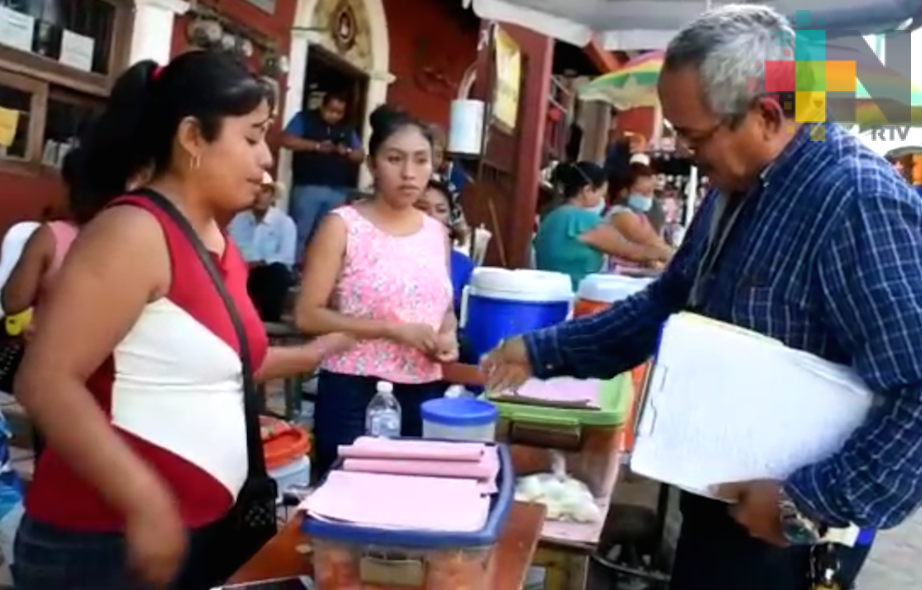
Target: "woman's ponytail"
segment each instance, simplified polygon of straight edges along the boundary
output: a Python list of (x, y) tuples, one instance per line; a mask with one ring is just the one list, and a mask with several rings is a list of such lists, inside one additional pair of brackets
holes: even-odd
[(135, 64), (120, 76), (113, 87), (105, 109), (95, 120), (83, 138), (79, 138), (81, 172), (75, 176), (71, 190), (94, 199), (100, 208), (104, 207), (110, 200), (124, 193), (128, 180), (151, 163), (152, 154), (149, 138), (153, 85), (160, 66), (153, 61), (147, 60)]

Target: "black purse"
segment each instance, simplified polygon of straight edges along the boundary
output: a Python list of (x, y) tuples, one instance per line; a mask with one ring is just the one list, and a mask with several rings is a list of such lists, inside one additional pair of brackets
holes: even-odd
[(213, 261), (211, 253), (207, 250), (186, 218), (173, 203), (157, 192), (143, 188), (131, 194), (146, 198), (168, 215), (184, 233), (196, 252), (224, 303), (234, 327), (241, 352), (242, 375), (248, 456), (248, 472), (246, 480), (229, 517), (235, 538), (233, 542), (234, 556), (226, 556), (229, 561), (246, 562), (269, 540), (277, 533), (276, 506), (278, 491), (277, 483), (268, 474), (264, 458), (259, 417), (260, 404), (248, 347), (248, 339), (236, 306), (227, 290), (222, 277)]
[[(5, 328), (0, 329), (0, 391), (13, 394), (13, 380), (24, 355), (25, 347), (25, 343), (23, 338), (19, 336), (11, 336), (6, 333)], [(0, 317), (0, 323), (4, 319)]]

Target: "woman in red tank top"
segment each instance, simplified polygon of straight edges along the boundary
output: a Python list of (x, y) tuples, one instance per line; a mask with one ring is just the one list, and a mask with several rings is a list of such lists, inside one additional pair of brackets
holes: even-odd
[[(154, 587), (200, 590), (216, 586), (250, 557), (239, 549), (247, 544), (228, 516), (247, 477), (247, 445), (244, 415), (241, 355), (248, 355), (258, 381), (314, 369), (325, 352), (352, 344), (340, 334), (311, 345), (285, 349), (268, 348), (264, 328), (247, 295), (247, 266), (218, 223), (254, 202), (264, 174), (273, 161), (264, 137), (271, 123), (271, 96), (266, 87), (231, 56), (205, 51), (183, 53), (164, 69), (149, 61), (135, 64), (116, 81), (106, 108), (87, 135), (77, 187), (103, 208), (81, 231), (42, 306), (42, 315), (17, 377), (15, 393), (47, 438), (48, 446), (38, 462), (16, 543), (13, 570), (18, 590), (117, 590)], [(248, 348), (243, 351), (225, 304), (181, 225), (143, 196), (121, 195), (132, 173), (154, 163), (148, 187), (172, 202), (210, 252), (243, 325)]]

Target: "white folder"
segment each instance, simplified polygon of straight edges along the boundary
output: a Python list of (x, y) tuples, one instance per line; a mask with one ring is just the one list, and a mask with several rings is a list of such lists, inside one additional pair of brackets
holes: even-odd
[(829, 362), (750, 331), (685, 312), (671, 317), (663, 329), (659, 348), (643, 392), (630, 465), (634, 472), (710, 498), (717, 484), (766, 478), (784, 480), (798, 468), (821, 460), (837, 452), (849, 436), (864, 422), (874, 402), (874, 396), (850, 368)]

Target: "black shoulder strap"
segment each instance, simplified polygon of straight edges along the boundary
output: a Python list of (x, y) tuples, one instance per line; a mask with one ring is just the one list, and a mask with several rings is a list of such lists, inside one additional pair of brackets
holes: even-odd
[[(187, 219), (172, 202), (158, 192), (148, 189), (139, 189), (129, 194), (133, 196), (139, 196), (149, 201), (169, 216), (181, 230), (195, 250), (199, 258), (209, 275), (218, 293), (223, 301), (235, 330), (240, 350), (248, 456), (248, 479), (265, 477), (267, 474), (260, 431), (259, 412), (259, 393), (256, 386), (246, 332), (235, 303), (227, 290), (223, 279), (212, 258), (212, 254), (208, 251)], [(118, 202), (114, 204), (131, 204)]]

